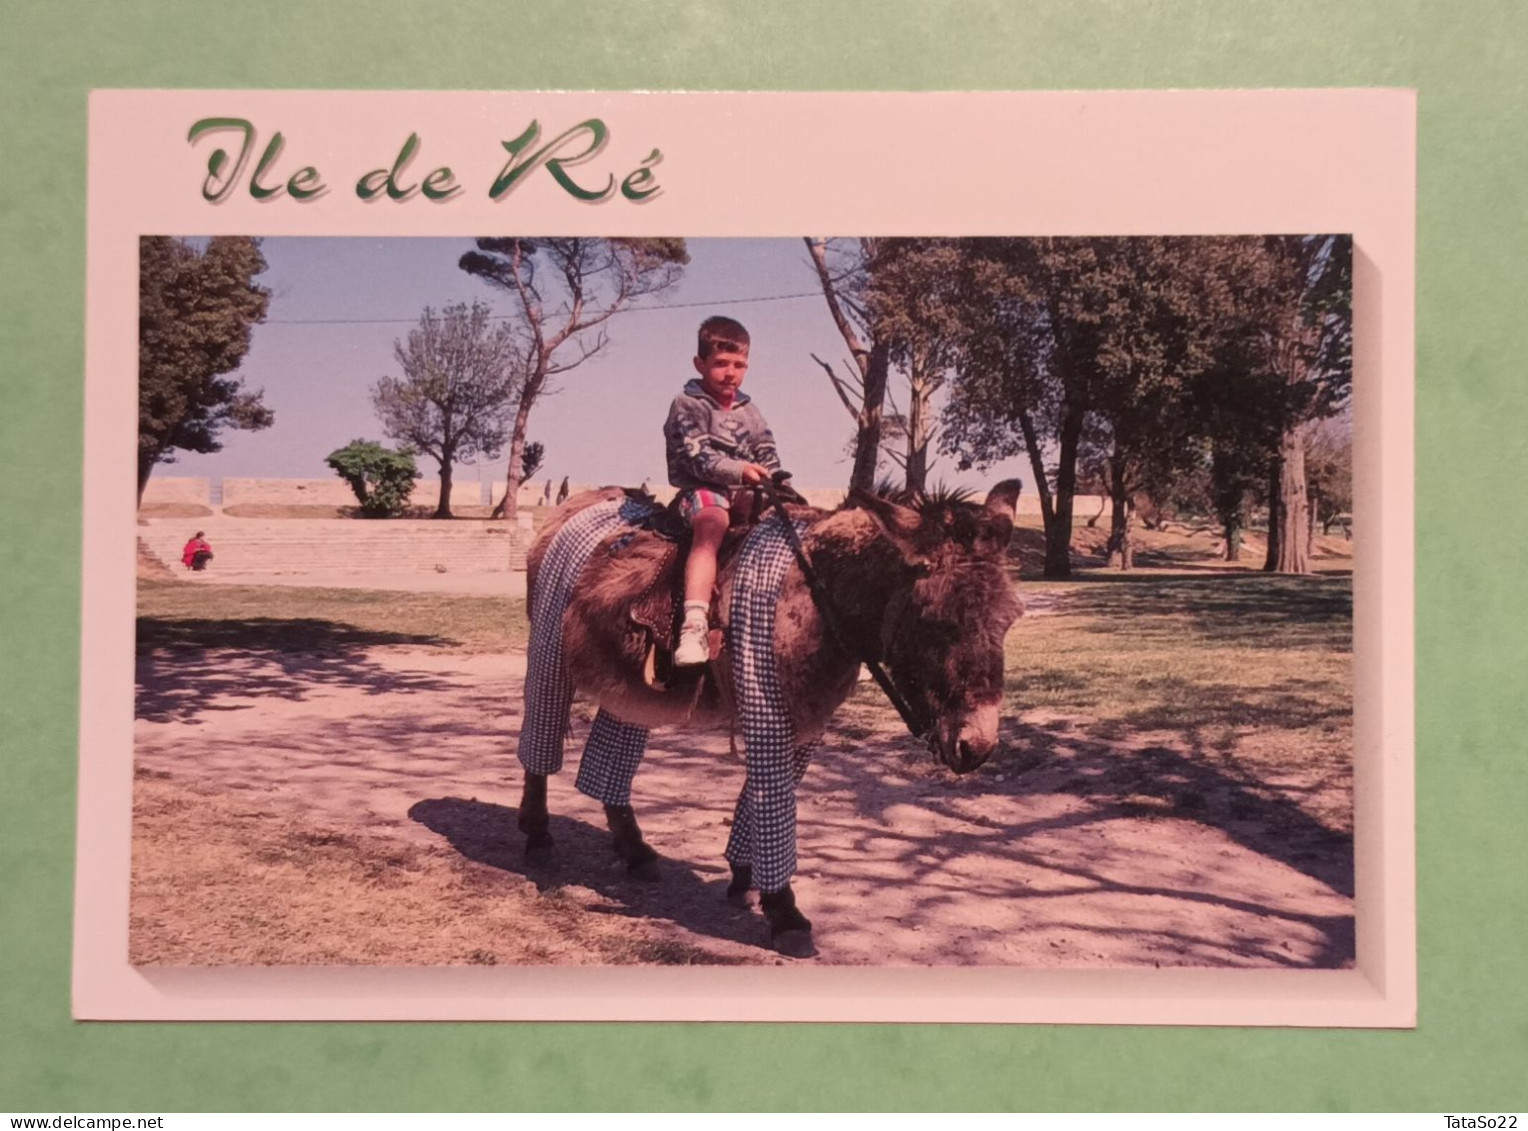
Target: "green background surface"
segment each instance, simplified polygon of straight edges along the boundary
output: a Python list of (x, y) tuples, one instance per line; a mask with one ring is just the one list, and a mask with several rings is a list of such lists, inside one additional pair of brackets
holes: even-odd
[[(1520, 824), (1528, 810), (1525, 588), (1518, 581), (1528, 544), (1516, 479), (1523, 467), (1528, 320), (1519, 283), (1528, 259), (1528, 7), (1512, 0), (1442, 3), (1063, 0), (1017, 4), (933, 2), (718, 4), (600, 2), (563, 6), (510, 3), (293, 2), (24, 5), (0, 0), (0, 513), (6, 517), (0, 564), (0, 748), (0, 1111), (987, 1108), (1023, 1110), (1522, 1110), (1528, 1090), (1528, 876)], [(1368, 85), (1420, 89), (1417, 636), (1420, 1025), (1415, 1031), (1315, 1031), (1033, 1027), (450, 1024), (75, 1024), (69, 1015), (78, 651), (87, 89), (94, 87), (529, 89), (1000, 89)], [(904, 161), (934, 159), (934, 139), (909, 137)]]

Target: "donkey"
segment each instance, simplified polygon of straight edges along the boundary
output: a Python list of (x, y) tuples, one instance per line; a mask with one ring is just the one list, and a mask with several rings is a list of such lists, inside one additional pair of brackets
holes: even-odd
[[(656, 879), (656, 854), (644, 840), (630, 803), (629, 787), (645, 747), (647, 726), (681, 723), (741, 722), (748, 772), (726, 854), (733, 871), (727, 897), (740, 902), (756, 886), (775, 950), (792, 955), (811, 955), (810, 923), (796, 906), (789, 882), (795, 866), (795, 791), (816, 738), (855, 687), (861, 662), (883, 663), (916, 728), (941, 763), (959, 774), (981, 767), (996, 747), (1004, 682), (1004, 638), (1021, 611), (1005, 564), (1020, 484), (1011, 480), (996, 485), (982, 505), (957, 492), (894, 499), (856, 489), (835, 512), (786, 506), (817, 581), (819, 596), (784, 544), (778, 514), (759, 524), (720, 574), (718, 618), (726, 642), (708, 667), (663, 687), (644, 672), (646, 641), (632, 630), (632, 605), (652, 590), (673, 551), (662, 539), (614, 520), (625, 493), (613, 487), (573, 497), (555, 514), (528, 551), (528, 597), (533, 626), (520, 759), (527, 772), (518, 821), (531, 857), (551, 849), (546, 793), (547, 774), (561, 768), (561, 744), (574, 687), (601, 704), (576, 784), (604, 804), (616, 851), (638, 878)], [(606, 552), (587, 549), (570, 572), (569, 542), (597, 514), (613, 517), (592, 535)], [(761, 560), (775, 563), (762, 601), (749, 592)], [(788, 735), (789, 752), (770, 747), (778, 735)], [(771, 543), (773, 559), (750, 548)]]

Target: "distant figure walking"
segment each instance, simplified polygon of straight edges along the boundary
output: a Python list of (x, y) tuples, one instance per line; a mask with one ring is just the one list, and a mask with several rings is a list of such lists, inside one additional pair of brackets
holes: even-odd
[(568, 499), (570, 491), (568, 475), (563, 477), (556, 499), (556, 505), (560, 505)]
[(210, 546), (204, 539), (204, 532), (198, 530), (193, 537), (184, 545), (182, 559), (184, 567), (195, 571), (203, 571), (208, 561), (212, 560), (213, 554)]
[(542, 507), (551, 505), (552, 497), (552, 482), (549, 477), (545, 484), (541, 502)]

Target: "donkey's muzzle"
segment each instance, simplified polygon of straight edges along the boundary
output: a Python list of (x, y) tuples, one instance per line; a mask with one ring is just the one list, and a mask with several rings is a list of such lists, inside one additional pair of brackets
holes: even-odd
[(995, 747), (994, 743), (962, 738), (947, 739), (943, 736), (937, 734), (929, 736), (929, 744), (938, 761), (957, 774), (965, 774), (976, 770), (989, 759)]
[(972, 709), (947, 729), (942, 728), (936, 746), (936, 752), (941, 762), (956, 773), (963, 774), (973, 771), (985, 763), (996, 748), (999, 714), (997, 704)]
[(947, 757), (945, 760), (950, 769), (959, 774), (964, 774), (975, 770), (985, 763), (991, 755), (992, 747), (980, 750), (972, 746), (969, 742), (962, 740), (957, 742), (953, 757)]

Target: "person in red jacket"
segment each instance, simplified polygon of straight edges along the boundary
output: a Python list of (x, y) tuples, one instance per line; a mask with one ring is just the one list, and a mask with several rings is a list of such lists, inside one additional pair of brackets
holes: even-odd
[(198, 530), (192, 539), (188, 541), (183, 549), (182, 559), (184, 567), (196, 571), (203, 571), (208, 561), (212, 560), (213, 554), (210, 546), (204, 539), (204, 532)]

